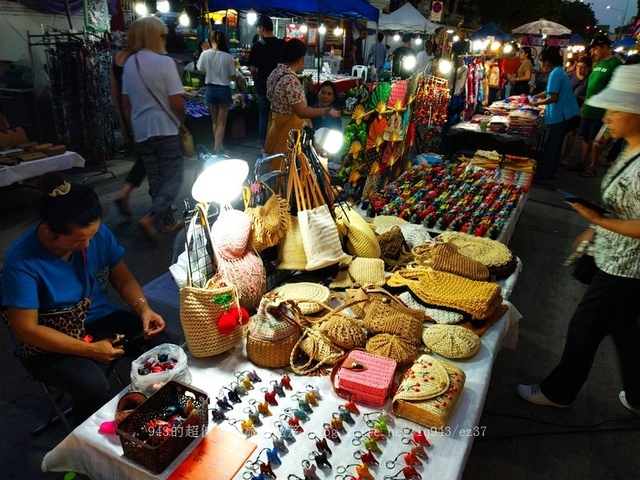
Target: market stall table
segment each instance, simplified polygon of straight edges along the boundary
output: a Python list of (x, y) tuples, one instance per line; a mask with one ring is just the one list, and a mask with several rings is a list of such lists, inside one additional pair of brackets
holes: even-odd
[(0, 187), (8, 186), (31, 178), (36, 177), (48, 172), (66, 170), (75, 167), (84, 167), (85, 161), (83, 157), (75, 152), (68, 151), (63, 154), (35, 160), (24, 162), (14, 166), (0, 166)]
[[(490, 380), (492, 368), (497, 352), (502, 348), (516, 348), (520, 315), (512, 305), (505, 301), (509, 310), (483, 335), (481, 351), (472, 358), (461, 361), (447, 361), (460, 367), (466, 373), (466, 384), (455, 410), (446, 427), (441, 431), (431, 430), (400, 418), (388, 426), (394, 434), (378, 444), (383, 453), (375, 455), (380, 465), (371, 468), (376, 478), (397, 473), (405, 465), (399, 462), (390, 470), (384, 463), (411, 448), (402, 442), (401, 438), (422, 430), (427, 434), (432, 446), (427, 448), (429, 459), (418, 469), (424, 478), (461, 478), (474, 438), (483, 436), (487, 433), (479, 422)], [(41, 470), (62, 472), (71, 471), (87, 475), (94, 480), (129, 480), (166, 479), (197, 446), (196, 440), (172, 462), (165, 471), (156, 475), (123, 455), (123, 451), (117, 436), (99, 434), (98, 430), (102, 422), (113, 420), (117, 402), (123, 391), (77, 428), (43, 458)], [(270, 407), (274, 416), (262, 418), (264, 425), (256, 427), (258, 435), (247, 439), (258, 444), (250, 460), (267, 461), (261, 453), (264, 447), (272, 448), (271, 440), (264, 437), (267, 432), (278, 432), (274, 422), (281, 421), (285, 408), (296, 407), (297, 403), (291, 397), (297, 392), (305, 392), (310, 387), (318, 387), (323, 398), (313, 410), (308, 421), (301, 423), (305, 431), (296, 435), (296, 441), (288, 443), (289, 452), (281, 455), (281, 466), (271, 465), (279, 478), (287, 478), (290, 473), (302, 478), (301, 462), (314, 450), (314, 442), (307, 434), (314, 433), (320, 438), (324, 438), (324, 426), (346, 401), (333, 393), (327, 376), (302, 377), (291, 374), (292, 391), (286, 391), (286, 398), (278, 398), (279, 405)], [(278, 381), (286, 370), (257, 368), (248, 361), (241, 344), (229, 352), (214, 357), (195, 359), (188, 353), (190, 370), (193, 376), (192, 385), (208, 393), (214, 408), (217, 398), (224, 394), (224, 387), (237, 380), (234, 373), (255, 370), (262, 379), (249, 394), (248, 398), (262, 400), (261, 388), (271, 386), (273, 381)], [(366, 414), (383, 410), (362, 405), (358, 415), (354, 415), (355, 425), (346, 425), (347, 434), (340, 434), (342, 441), (338, 444), (329, 443), (333, 452), (328, 458), (332, 466), (331, 470), (318, 471), (321, 478), (335, 478), (339, 466), (354, 465), (357, 461), (353, 454), (358, 450), (365, 450), (360, 437), (372, 428), (364, 422)], [(510, 298), (522, 265), (518, 259), (518, 269), (501, 284), (504, 299)], [(245, 396), (243, 401), (226, 414), (231, 419), (243, 420), (248, 415), (242, 410), (250, 404)], [(216, 427), (241, 437), (235, 426), (226, 421), (217, 424), (210, 420), (209, 429)], [(233, 478), (242, 479), (246, 469), (242, 468)], [(390, 413), (390, 402), (383, 408)]]
[(314, 93), (318, 91), (320, 85), (325, 81), (332, 81), (335, 85), (338, 93), (342, 93), (346, 92), (350, 89), (357, 86), (363, 82), (363, 77), (354, 77), (346, 75), (326, 74), (321, 72), (319, 79), (317, 70), (305, 69), (303, 73), (312, 76)]

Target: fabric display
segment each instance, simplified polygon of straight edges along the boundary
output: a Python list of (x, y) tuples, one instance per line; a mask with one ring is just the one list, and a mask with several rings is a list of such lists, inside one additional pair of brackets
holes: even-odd
[(412, 251), (417, 265), (427, 266), (439, 271), (455, 274), (471, 280), (482, 281), (487, 281), (489, 278), (489, 270), (485, 265), (464, 255), (458, 253), (458, 248), (455, 244), (446, 242), (442, 243), (427, 243), (414, 247)]
[(405, 373), (392, 401), (392, 412), (401, 417), (430, 428), (441, 429), (445, 427), (453, 412), (460, 396), (463, 391), (466, 377), (463, 371), (456, 367), (445, 362), (440, 361), (428, 355), (422, 355)]
[(378, 286), (384, 286), (385, 282), (385, 262), (379, 258), (366, 258), (356, 257), (341, 263), (337, 274), (329, 286), (331, 289), (344, 289), (362, 285), (370, 284)]
[[(269, 186), (264, 183), (251, 184), (251, 191), (252, 195), (250, 204), (245, 205), (245, 212), (251, 221), (251, 232), (250, 241), (256, 251), (260, 252), (265, 249), (277, 245), (284, 237), (290, 225), (290, 206), (287, 200), (272, 190)], [(269, 194), (265, 202), (263, 198)], [(255, 203), (263, 200), (262, 204)]]
[(449, 359), (462, 359), (471, 357), (479, 351), (481, 346), (481, 340), (479, 336), (467, 329), (460, 326), (452, 325), (431, 325), (424, 329), (422, 338), (424, 343), (428, 349), (437, 354)]
[(458, 324), (464, 320), (464, 314), (454, 311), (441, 308), (427, 307), (416, 301), (410, 292), (403, 292), (398, 295), (399, 299), (409, 307), (415, 309), (422, 310), (425, 314), (428, 320), (432, 321), (438, 324)]
[[(277, 286), (273, 291), (279, 295), (282, 299), (294, 301), (302, 314), (307, 315), (311, 315), (320, 312), (329, 307), (329, 303), (331, 296), (331, 291), (326, 287), (318, 283), (306, 282), (295, 282)], [(314, 301), (302, 301), (305, 299), (309, 299)]]
[(249, 311), (255, 310), (259, 304), (266, 288), (266, 274), (263, 261), (257, 254), (249, 249), (249, 240), (251, 229), (251, 220), (244, 212), (229, 208), (223, 210), (219, 215), (211, 230), (214, 252), (219, 274), (237, 289), (240, 305)]
[(251, 317), (248, 327), (246, 346), (247, 357), (257, 365), (273, 368), (284, 367), (288, 365), (293, 348), (301, 336), (301, 330), (295, 318), (301, 314), (294, 302), (283, 300), (275, 293), (270, 292), (264, 295), (260, 303), (257, 313)]
[(502, 298), (499, 285), (492, 283), (469, 280), (459, 276), (422, 267), (403, 269), (395, 272), (387, 279), (387, 285), (391, 287), (408, 287), (414, 295), (427, 305), (451, 308), (469, 313), (472, 317), (482, 320), (489, 318), (502, 303)]
[(332, 371), (331, 378), (335, 393), (339, 396), (354, 401), (379, 406), (384, 405), (392, 389), (396, 366), (396, 362), (389, 358), (360, 350), (353, 350), (337, 363)]
[(371, 196), (368, 203), (367, 214), (372, 217), (379, 214), (386, 215), (396, 215), (415, 224), (421, 224), (430, 229), (459, 231), (482, 237), (497, 238), (517, 206), (523, 194), (522, 188), (516, 185), (506, 185), (495, 181), (479, 172), (468, 172), (464, 166), (454, 163), (445, 165), (421, 165), (412, 167), (378, 193)]
[(473, 259), (483, 264), (489, 269), (489, 273), (499, 278), (505, 278), (512, 274), (517, 267), (517, 259), (505, 244), (490, 239), (477, 237), (459, 232), (443, 232), (437, 237), (441, 240), (456, 245), (460, 254)]

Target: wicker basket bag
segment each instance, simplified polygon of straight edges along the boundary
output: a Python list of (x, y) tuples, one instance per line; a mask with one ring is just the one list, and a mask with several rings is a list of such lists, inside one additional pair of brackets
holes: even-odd
[(283, 301), (276, 293), (270, 292), (263, 296), (256, 314), (252, 316), (248, 326), (246, 349), (248, 358), (257, 365), (272, 368), (284, 367), (289, 364), (291, 353), (301, 334), (300, 328), (295, 319), (301, 315), (299, 309), (293, 301)]

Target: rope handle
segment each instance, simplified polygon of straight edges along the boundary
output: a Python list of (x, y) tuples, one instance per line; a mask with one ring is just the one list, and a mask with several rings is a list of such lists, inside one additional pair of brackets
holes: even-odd
[[(303, 333), (294, 346), (290, 355), (290, 367), (296, 374), (303, 375), (308, 375), (320, 369), (323, 365), (327, 365), (335, 358), (339, 358), (343, 356), (344, 352), (341, 348), (336, 346), (320, 332), (310, 328), (306, 328)], [(302, 342), (307, 336), (314, 336), (323, 341), (335, 349), (341, 352), (340, 354), (330, 354), (326, 357), (320, 360), (314, 360), (312, 356), (309, 356), (309, 360), (301, 366), (296, 366), (295, 361)], [(312, 366), (314, 361), (318, 362), (317, 364)]]

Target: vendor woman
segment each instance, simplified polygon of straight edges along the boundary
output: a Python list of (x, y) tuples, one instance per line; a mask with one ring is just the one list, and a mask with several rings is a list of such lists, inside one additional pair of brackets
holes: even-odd
[(307, 47), (301, 40), (293, 39), (286, 42), (282, 49), (282, 61), (270, 75), (267, 80), (267, 97), (271, 104), (271, 111), (264, 150), (266, 154), (287, 153), (287, 145), (289, 131), (293, 129), (300, 130), (305, 124), (305, 119), (328, 116), (336, 118), (340, 117), (340, 112), (328, 106), (318, 108), (308, 107), (304, 89), (297, 75), (303, 68)]

